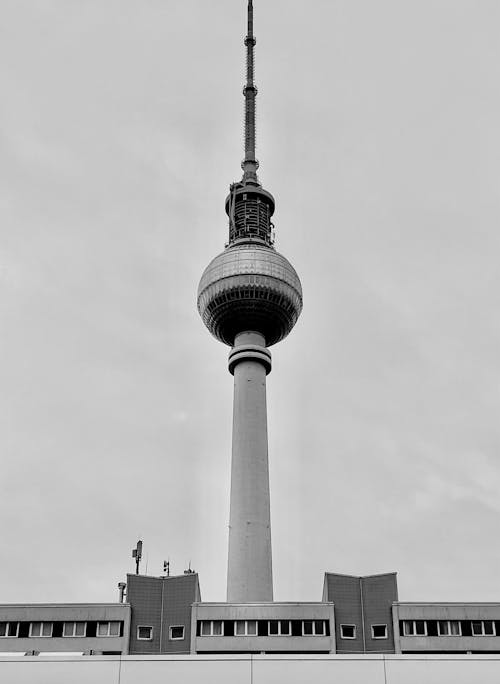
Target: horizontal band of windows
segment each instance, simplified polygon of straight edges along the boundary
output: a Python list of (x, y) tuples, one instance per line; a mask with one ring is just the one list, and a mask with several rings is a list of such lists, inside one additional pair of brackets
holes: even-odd
[(477, 637), (486, 636), (493, 637), (500, 636), (500, 620), (400, 620), (399, 625), (400, 635), (406, 637)]
[[(371, 638), (375, 640), (382, 639), (388, 639), (388, 629), (387, 624), (375, 624), (371, 626)], [(352, 640), (356, 639), (356, 624), (340, 624), (340, 638), (344, 640)]]
[(124, 625), (123, 621), (34, 621), (30, 622), (26, 621), (2, 621), (0, 624), (0, 638), (7, 638), (11, 637), (22, 638), (79, 638), (122, 637), (124, 632)]
[(311, 636), (330, 636), (329, 620), (197, 620), (197, 637), (214, 636), (236, 637), (251, 636), (292, 636), (296, 637)]

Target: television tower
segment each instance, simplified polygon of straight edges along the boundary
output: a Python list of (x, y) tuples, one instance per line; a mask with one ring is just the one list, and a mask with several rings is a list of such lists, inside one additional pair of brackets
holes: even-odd
[(245, 41), (247, 61), (246, 80), (243, 90), (245, 101), (245, 156), (242, 163), (243, 175), (241, 181), (232, 184), (224, 207), (229, 218), (229, 240), (223, 252), (213, 259), (203, 273), (198, 290), (198, 310), (207, 328), (217, 339), (231, 347), (229, 355), (229, 371), (234, 377), (234, 393), (227, 596), (229, 603), (272, 602), (273, 596), (266, 397), (266, 376), (271, 370), (271, 354), (268, 348), (286, 337), (295, 324), (302, 309), (302, 291), (300, 281), (294, 268), (274, 247), (272, 216), (275, 208), (274, 196), (263, 188), (257, 177), (255, 110), (257, 90), (254, 81), (254, 49), (256, 42), (253, 31), (253, 0), (248, 0), (248, 29)]

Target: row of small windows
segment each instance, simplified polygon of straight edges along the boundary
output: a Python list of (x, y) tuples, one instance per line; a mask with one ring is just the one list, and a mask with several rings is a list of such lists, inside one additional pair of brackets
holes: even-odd
[[(375, 625), (371, 625), (371, 633), (372, 639), (387, 639), (388, 637), (387, 624), (377, 624)], [(352, 624), (340, 624), (340, 639), (356, 639), (356, 625)]]
[(0, 638), (8, 637), (27, 638), (76, 637), (118, 637), (123, 636), (123, 621), (69, 621), (65, 622), (43, 621), (28, 622), (16, 621), (10, 621), (8, 622), (0, 622)]
[[(141, 641), (153, 641), (153, 626), (141, 625), (137, 627), (137, 639)], [(185, 629), (184, 625), (175, 625), (169, 627), (169, 640), (184, 640), (185, 636)]]
[(311, 636), (330, 636), (329, 620), (198, 620), (197, 625), (197, 636)]
[(487, 620), (403, 620), (400, 623), (400, 634), (403, 636), (493, 636), (500, 635), (500, 621)]

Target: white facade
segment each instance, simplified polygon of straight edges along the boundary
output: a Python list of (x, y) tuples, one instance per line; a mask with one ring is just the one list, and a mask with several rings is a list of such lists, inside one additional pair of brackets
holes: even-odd
[(219, 684), (303, 684), (308, 681), (317, 684), (416, 684), (496, 684), (500, 681), (500, 656), (433, 656), (369, 655), (357, 656), (335, 655), (284, 656), (270, 655), (263, 656), (175, 656), (78, 657), (0, 657), (0, 681), (10, 684), (40, 684), (46, 682), (53, 684), (135, 684), (142, 682), (149, 684), (164, 684), (170, 682), (189, 684), (212, 682)]

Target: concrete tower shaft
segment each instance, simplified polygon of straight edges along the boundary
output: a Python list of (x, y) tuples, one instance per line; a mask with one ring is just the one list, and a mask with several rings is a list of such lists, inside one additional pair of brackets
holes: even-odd
[(272, 563), (270, 511), (266, 395), (266, 375), (271, 369), (271, 354), (265, 347), (264, 336), (254, 332), (243, 332), (236, 336), (234, 347), (229, 356), (229, 369), (234, 375), (233, 433), (227, 588), (227, 601), (231, 603), (242, 603), (273, 600)]

